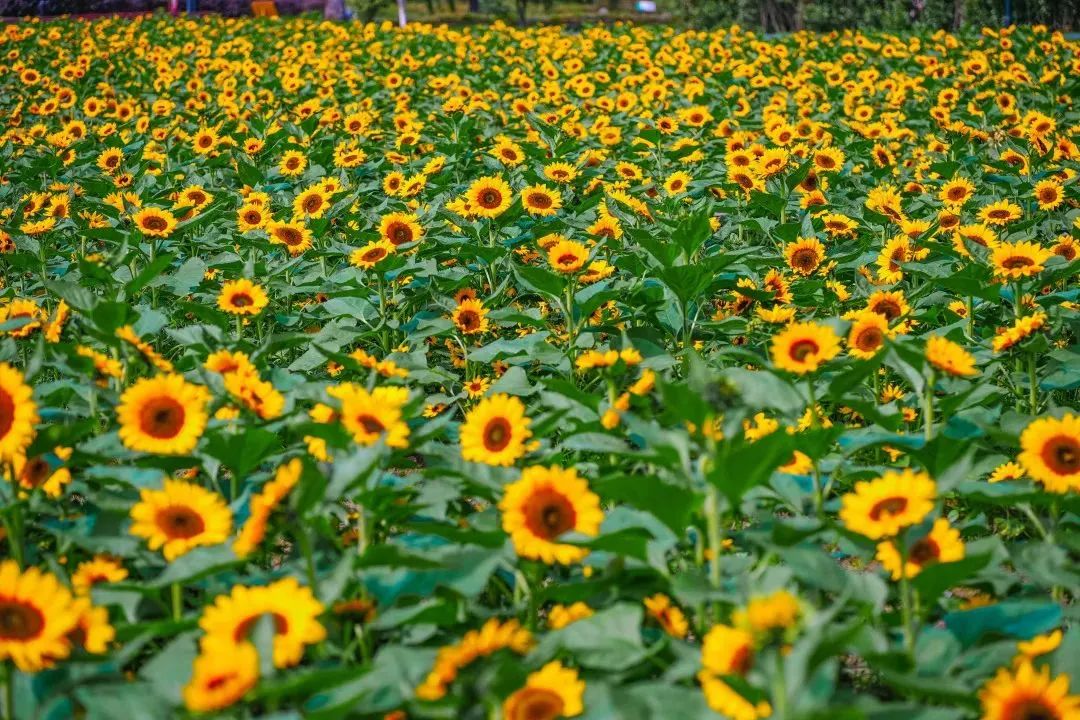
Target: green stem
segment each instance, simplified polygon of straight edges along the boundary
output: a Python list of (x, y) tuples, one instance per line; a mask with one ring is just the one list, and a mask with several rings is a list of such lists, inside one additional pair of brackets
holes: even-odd
[(905, 650), (910, 657), (914, 659), (915, 633), (913, 615), (913, 604), (912, 589), (906, 566), (908, 556), (906, 544), (902, 538), (896, 538), (899, 550), (901, 569), (900, 587), (901, 591), (901, 607)]
[(15, 720), (15, 704), (14, 681), (15, 673), (11, 662), (4, 663), (5, 673), (4, 683), (5, 685), (5, 717), (9, 720)]
[(788, 717), (787, 700), (786, 675), (785, 676), (783, 655), (778, 648), (775, 653), (775, 664), (771, 692), (774, 710), (773, 716), (779, 720), (784, 720)]
[(1031, 415), (1036, 415), (1038, 411), (1038, 383), (1036, 361), (1036, 357), (1034, 353), (1030, 353), (1028, 360), (1029, 398), (1029, 406)]
[(181, 585), (178, 583), (172, 583), (171, 588), (172, 618), (177, 621), (182, 620), (182, 602)]
[[(823, 517), (824, 495), (817, 458), (812, 458), (812, 464), (814, 503), (815, 514), (819, 517)], [(815, 390), (814, 383), (812, 378), (808, 378), (808, 392), (811, 429), (817, 429), (820, 425), (817, 409)]]
[(301, 531), (297, 536), (301, 551), (304, 556), (309, 585), (313, 594), (318, 598), (319, 596), (318, 581), (310, 539), (305, 531)]
[[(709, 579), (711, 586), (715, 589), (720, 589), (722, 582), (721, 562), (722, 546), (722, 531), (720, 513), (720, 503), (717, 488), (710, 482), (706, 490), (706, 496), (703, 509), (705, 515), (708, 545), (711, 555), (709, 559)], [(714, 609), (718, 619), (720, 608), (717, 604)]]
[(923, 403), (924, 417), (924, 438), (927, 443), (932, 439), (933, 432), (934, 414), (933, 399), (935, 380), (935, 373), (931, 369), (924, 391)]

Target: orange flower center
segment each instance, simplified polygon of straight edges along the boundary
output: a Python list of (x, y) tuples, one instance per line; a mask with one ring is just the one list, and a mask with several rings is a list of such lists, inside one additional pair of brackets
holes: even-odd
[(801, 362), (805, 361), (808, 357), (819, 352), (820, 348), (816, 342), (810, 339), (800, 339), (791, 345), (789, 352), (789, 356), (794, 360)]
[(549, 540), (553, 539), (575, 527), (576, 521), (576, 513), (570, 501), (562, 494), (550, 489), (537, 491), (529, 500), (525, 508), (526, 523), (529, 529), (534, 535)]
[(142, 224), (145, 229), (156, 231), (161, 231), (167, 229), (167, 222), (164, 218), (157, 216), (151, 216), (144, 219)]
[(884, 335), (879, 328), (874, 327), (865, 329), (859, 333), (856, 339), (856, 347), (863, 351), (871, 351), (876, 349), (882, 345), (884, 339)]
[(1010, 256), (1002, 262), (1002, 267), (1006, 269), (1018, 269), (1034, 265), (1034, 261), (1030, 258), (1023, 256)]
[(159, 510), (156, 517), (156, 523), (169, 539), (189, 539), (202, 533), (205, 529), (205, 523), (202, 516), (187, 506), (177, 505), (172, 505)]
[(872, 520), (876, 521), (880, 520), (883, 516), (894, 516), (902, 512), (907, 508), (908, 500), (903, 497), (890, 497), (877, 502), (871, 508), (869, 515)]
[(13, 598), (0, 598), (0, 640), (11, 641), (28, 641), (40, 635), (45, 626), (45, 618), (41, 611), (35, 607)]
[(1070, 475), (1080, 472), (1080, 442), (1071, 437), (1062, 435), (1053, 438), (1044, 444), (1042, 452), (1043, 461), (1055, 473), (1063, 475)]
[(471, 331), (477, 329), (480, 324), (480, 317), (475, 311), (469, 310), (463, 310), (458, 317), (458, 325), (465, 331)]
[(507, 715), (507, 720), (553, 720), (561, 716), (564, 708), (564, 703), (561, 697), (553, 691), (546, 688), (525, 687), (514, 693), (509, 704)]
[(231, 304), (235, 307), (239, 308), (251, 306), (255, 303), (249, 294), (245, 293), (236, 293), (231, 300)]
[(159, 439), (166, 439), (175, 437), (183, 428), (186, 415), (184, 407), (175, 399), (168, 397), (159, 397), (152, 399), (145, 404), (140, 413), (140, 428), (145, 433)]
[(510, 443), (513, 434), (510, 422), (506, 418), (498, 417), (490, 420), (484, 428), (483, 437), (483, 443), (486, 449), (491, 452), (498, 452), (504, 450)]
[(539, 209), (549, 209), (552, 205), (551, 198), (542, 193), (532, 193), (527, 198), (527, 203), (532, 207)]

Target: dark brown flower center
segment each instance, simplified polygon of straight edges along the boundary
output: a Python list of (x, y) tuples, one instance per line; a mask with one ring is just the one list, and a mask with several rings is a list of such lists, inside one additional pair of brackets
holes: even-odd
[(801, 362), (805, 361), (808, 357), (819, 352), (820, 348), (816, 342), (810, 339), (800, 339), (791, 345), (789, 352), (789, 356), (794, 360)]
[(1074, 438), (1062, 435), (1053, 438), (1046, 442), (1043, 447), (1042, 456), (1045, 463), (1055, 473), (1063, 475), (1070, 475), (1080, 472), (1080, 441)]
[(902, 512), (907, 508), (908, 502), (907, 498), (901, 497), (890, 497), (879, 501), (871, 507), (869, 515), (872, 520), (876, 521), (880, 520), (883, 516), (894, 516)]
[(502, 200), (501, 194), (497, 191), (493, 189), (486, 189), (479, 194), (479, 201), (482, 206), (489, 209), (494, 208), (499, 206)]
[(882, 345), (884, 339), (884, 335), (879, 328), (874, 327), (865, 329), (859, 333), (856, 339), (856, 345), (860, 350), (867, 351), (871, 351), (876, 349)]
[(1028, 257), (1022, 256), (1012, 256), (1005, 259), (1002, 263), (1002, 267), (1006, 269), (1018, 269), (1034, 265), (1034, 260)]
[(201, 515), (189, 507), (180, 505), (172, 505), (159, 510), (156, 517), (157, 525), (169, 539), (189, 539), (202, 533), (205, 529), (205, 523)]
[(920, 566), (924, 566), (937, 561), (940, 556), (940, 548), (936, 541), (927, 536), (917, 541), (910, 549), (908, 560)]
[(386, 429), (384, 424), (378, 419), (370, 415), (361, 415), (356, 418), (356, 422), (367, 432), (371, 434), (380, 434)]
[(0, 597), (0, 639), (7, 641), (28, 641), (40, 635), (45, 626), (45, 618), (42, 612), (32, 605), (18, 599)]
[(555, 692), (545, 688), (526, 687), (514, 693), (510, 709), (506, 720), (554, 720), (562, 715), (564, 703), (561, 697)]
[(149, 216), (144, 219), (142, 224), (145, 229), (156, 231), (162, 231), (166, 229), (168, 225), (166, 220), (159, 216)]
[(0, 439), (6, 437), (11, 430), (14, 423), (15, 415), (15, 406), (12, 396), (4, 389), (0, 387)]
[(513, 434), (510, 422), (506, 418), (498, 417), (490, 420), (484, 428), (483, 437), (483, 443), (486, 449), (491, 452), (498, 452), (503, 450), (510, 444)]
[(168, 397), (158, 397), (150, 400), (143, 407), (140, 413), (140, 426), (142, 431), (147, 434), (159, 439), (167, 439), (175, 437), (183, 428), (186, 414), (183, 406), (175, 399)]
[[(257, 614), (249, 617), (238, 624), (234, 632), (234, 641), (240, 642), (246, 639), (249, 635), (256, 622), (264, 615), (262, 614)], [(288, 621), (283, 615), (276, 613), (269, 613), (273, 620), (276, 634), (285, 634), (288, 630)]]
[(543, 193), (532, 193), (527, 198), (527, 202), (529, 206), (539, 209), (549, 209), (552, 205), (552, 201), (550, 197)]
[(1048, 705), (1042, 697), (1032, 697), (1022, 696), (1011, 700), (1006, 704), (1000, 716), (1004, 720), (1061, 720), (1061, 714), (1054, 708)]
[(411, 228), (406, 223), (396, 222), (390, 225), (387, 230), (387, 236), (391, 243), (396, 246), (408, 243), (413, 240), (413, 233)]
[(526, 524), (534, 535), (550, 540), (555, 538), (573, 528), (576, 523), (576, 514), (573, 506), (565, 496), (553, 490), (547, 489), (538, 492), (529, 499), (525, 508)]

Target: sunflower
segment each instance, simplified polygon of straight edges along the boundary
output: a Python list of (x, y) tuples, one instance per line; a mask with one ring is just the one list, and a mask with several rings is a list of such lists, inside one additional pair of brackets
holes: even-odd
[(331, 205), (329, 193), (319, 186), (315, 186), (303, 191), (296, 196), (293, 203), (293, 213), (295, 218), (312, 219), (321, 219)]
[(20, 487), (29, 490), (41, 488), (49, 498), (57, 498), (61, 496), (63, 487), (72, 481), (71, 472), (65, 465), (65, 461), (71, 456), (72, 448), (57, 447), (50, 453), (42, 453), (29, 458), (19, 454), (11, 457), (11, 469)]
[(1055, 180), (1051, 179), (1047, 179), (1037, 182), (1033, 189), (1033, 195), (1036, 199), (1040, 210), (1050, 211), (1059, 206), (1063, 200), (1064, 195), (1062, 185)]
[(382, 239), (397, 247), (419, 241), (423, 235), (423, 230), (419, 223), (416, 215), (406, 213), (396, 212), (385, 215), (380, 219), (379, 232)]
[(552, 268), (564, 274), (575, 273), (583, 267), (588, 259), (588, 249), (581, 243), (570, 240), (561, 240), (550, 247), (548, 251), (548, 261)]
[(224, 375), (236, 372), (254, 373), (256, 371), (248, 355), (242, 352), (232, 352), (225, 350), (221, 350), (209, 355), (203, 366), (209, 371)]
[(272, 243), (284, 245), (291, 256), (295, 257), (312, 247), (312, 233), (306, 226), (297, 222), (267, 222), (266, 229)]
[(668, 635), (678, 638), (685, 638), (689, 631), (689, 623), (684, 614), (677, 606), (672, 603), (669, 596), (659, 593), (642, 600), (648, 613), (662, 628)]
[(744, 629), (719, 624), (712, 627), (704, 638), (702, 648), (702, 664), (705, 669), (717, 675), (744, 675), (751, 669), (754, 658), (754, 637), (750, 632)]
[(474, 181), (467, 190), (465, 196), (472, 213), (480, 217), (493, 218), (498, 217), (510, 206), (512, 198), (512, 192), (508, 184), (499, 177), (491, 176), (485, 176)]
[(10, 460), (23, 452), (31, 442), (35, 434), (35, 426), (39, 419), (36, 405), (32, 399), (33, 392), (31, 387), (25, 383), (22, 373), (6, 363), (0, 363), (0, 460)]
[(835, 357), (840, 351), (840, 339), (830, 327), (812, 322), (792, 323), (773, 337), (771, 352), (773, 363), (777, 368), (801, 375), (817, 370), (822, 364)]
[(107, 652), (110, 643), (114, 640), (116, 633), (109, 621), (109, 614), (106, 608), (93, 606), (88, 598), (82, 597), (75, 600), (75, 606), (79, 618), (75, 628), (69, 635), (68, 642), (80, 646), (89, 653), (100, 654)]
[(97, 167), (107, 173), (111, 174), (115, 172), (120, 168), (124, 155), (121, 149), (117, 148), (108, 148), (99, 154), (96, 161)]
[(664, 183), (664, 189), (667, 195), (674, 197), (685, 193), (689, 185), (692, 181), (691, 175), (684, 171), (676, 171), (667, 178)]
[(569, 164), (561, 162), (556, 162), (544, 166), (544, 175), (550, 180), (554, 182), (563, 184), (571, 182), (578, 177), (579, 173), (577, 169)]
[(283, 176), (297, 176), (302, 174), (307, 166), (308, 161), (306, 157), (301, 151), (291, 150), (284, 153), (280, 162), (279, 171)]
[(540, 670), (529, 675), (524, 686), (509, 696), (504, 703), (502, 716), (504, 720), (555, 720), (556, 718), (575, 717), (583, 712), (583, 699), (586, 683), (579, 679), (577, 671), (565, 667), (557, 660), (547, 664)]
[(238, 702), (257, 684), (259, 676), (259, 660), (257, 650), (250, 642), (232, 643), (221, 639), (204, 640), (202, 650), (193, 663), (191, 679), (183, 689), (183, 700), (188, 710), (201, 713), (221, 710)]
[(1069, 694), (1069, 676), (1064, 674), (1051, 679), (1048, 665), (1036, 670), (1030, 660), (1025, 660), (1014, 670), (1000, 668), (996, 675), (983, 686), (978, 695), (983, 711), (982, 720), (1080, 720), (1080, 696)]
[(408, 389), (403, 387), (378, 387), (369, 392), (365, 388), (349, 383), (330, 389), (330, 394), (341, 401), (340, 422), (352, 434), (354, 441), (362, 445), (372, 445), (383, 438), (387, 446), (394, 448), (404, 448), (408, 446), (409, 428), (403, 418), (402, 409), (408, 399)]
[(863, 310), (856, 315), (852, 322), (847, 340), (848, 350), (852, 356), (862, 359), (869, 359), (875, 356), (884, 345), (885, 340), (889, 335), (888, 321), (880, 314), (867, 310)]
[(806, 277), (816, 271), (825, 257), (825, 247), (816, 237), (799, 238), (797, 242), (787, 244), (784, 249), (784, 256), (787, 263), (794, 271)]
[(326, 636), (325, 629), (318, 619), (325, 609), (309, 588), (301, 586), (294, 577), (286, 577), (269, 585), (256, 587), (234, 586), (229, 595), (218, 595), (211, 606), (207, 607), (199, 621), (199, 626), (207, 634), (203, 641), (204, 653), (217, 647), (218, 642), (235, 646), (248, 644), (249, 636), (260, 618), (267, 616), (272, 620), (274, 628), (273, 649), (273, 661), (276, 668), (292, 667), (300, 662), (305, 646), (321, 642)]
[(873, 540), (894, 536), (904, 528), (921, 522), (933, 508), (936, 495), (936, 483), (924, 472), (918, 472), (905, 468), (902, 472), (890, 471), (871, 481), (859, 481), (852, 490), (841, 498), (840, 519), (848, 530), (861, 534)]
[(902, 291), (879, 291), (872, 294), (867, 301), (867, 309), (884, 317), (887, 321), (891, 322), (907, 315), (911, 310)]
[(958, 177), (949, 181), (943, 185), (939, 193), (939, 199), (944, 203), (950, 206), (960, 206), (967, 202), (972, 196), (975, 190), (975, 185), (968, 178)]
[(1060, 647), (1064, 635), (1060, 628), (1051, 632), (1034, 636), (1030, 640), (1017, 642), (1017, 656), (1014, 662), (1019, 665), (1025, 660), (1029, 661), (1037, 657), (1054, 652)]
[(975, 366), (975, 357), (958, 344), (938, 335), (934, 335), (927, 339), (925, 354), (927, 361), (937, 369), (949, 375), (961, 377), (968, 377), (978, 374), (979, 370)]
[(992, 225), (1005, 225), (1021, 217), (1023, 212), (1018, 205), (1007, 200), (1003, 200), (986, 205), (979, 212), (979, 218), (985, 223)]
[(713, 675), (706, 670), (702, 670), (698, 674), (707, 705), (717, 713), (732, 720), (760, 720), (772, 716), (772, 709), (769, 703), (763, 700), (756, 703), (750, 701), (721, 679)]
[(188, 383), (180, 374), (167, 374), (139, 380), (121, 395), (117, 415), (120, 425), (119, 436), (125, 446), (131, 450), (162, 454), (186, 454), (194, 449), (205, 428), (207, 420), (206, 406), (210, 399), (209, 393), (204, 387)]
[(466, 299), (459, 302), (452, 313), (451, 318), (454, 324), (463, 335), (470, 335), (479, 334), (487, 331), (490, 323), (487, 317), (488, 310), (484, 308), (481, 302), (475, 299)]
[(463, 460), (499, 466), (510, 466), (526, 452), (525, 443), (533, 434), (528, 428), (531, 421), (525, 414), (525, 407), (519, 398), (503, 394), (497, 394), (484, 399), (469, 411), (459, 430)]
[(168, 237), (176, 227), (177, 221), (171, 212), (154, 208), (146, 208), (137, 212), (133, 217), (134, 223), (144, 235), (155, 237)]
[(1018, 458), (1030, 477), (1040, 482), (1049, 492), (1064, 493), (1070, 490), (1080, 493), (1080, 416), (1066, 414), (1060, 419), (1049, 417), (1039, 418), (1030, 423), (1021, 434), (1020, 441), (1022, 451)]
[(1027, 241), (1014, 243), (1000, 243), (991, 250), (991, 260), (995, 275), (1005, 280), (1013, 280), (1036, 275), (1045, 269), (1044, 263), (1055, 255), (1052, 251), (1044, 248), (1037, 243)]
[(510, 535), (519, 556), (543, 561), (548, 564), (557, 563), (567, 565), (580, 561), (589, 553), (588, 549), (556, 542), (557, 538), (564, 533), (572, 532), (592, 537), (598, 534), (603, 517), (598, 497), (589, 490), (586, 480), (578, 476), (573, 468), (531, 466), (524, 469), (519, 480), (507, 486), (499, 506), (502, 513), (502, 528)]
[(555, 215), (562, 206), (562, 201), (559, 193), (539, 184), (526, 187), (521, 192), (521, 201), (526, 211), (535, 216), (544, 217)]
[(786, 590), (780, 589), (768, 595), (760, 595), (751, 597), (746, 606), (734, 611), (732, 615), (732, 623), (737, 627), (759, 634), (764, 634), (791, 629), (796, 626), (802, 616), (803, 608), (797, 597)]
[(192, 148), (195, 153), (200, 154), (207, 154), (214, 150), (220, 139), (214, 129), (210, 128), (201, 128), (192, 136)]
[(131, 534), (147, 539), (149, 549), (154, 550), (162, 549), (165, 559), (171, 561), (197, 547), (222, 543), (228, 538), (232, 527), (232, 514), (221, 495), (194, 484), (177, 480), (165, 480), (162, 490), (143, 489), (140, 494), (140, 501), (131, 508), (130, 514), (133, 520), (130, 530)]
[(951, 527), (947, 519), (938, 518), (928, 533), (914, 541), (906, 550), (905, 561), (895, 540), (888, 540), (878, 544), (876, 558), (890, 574), (893, 580), (899, 580), (904, 577), (913, 578), (929, 565), (939, 562), (953, 562), (963, 559), (965, 550), (959, 531)]
[(47, 321), (47, 313), (32, 300), (20, 298), (15, 298), (0, 307), (0, 323), (13, 323), (18, 320), (24, 323), (7, 330), (7, 334), (14, 338), (20, 339), (28, 337), (41, 327), (43, 322)]
[(122, 581), (128, 577), (128, 572), (123, 566), (120, 560), (103, 555), (98, 555), (90, 560), (80, 563), (72, 574), (70, 579), (72, 587), (78, 595), (88, 595), (93, 586), (103, 583), (109, 583)]
[(835, 172), (841, 169), (845, 161), (845, 157), (843, 151), (834, 147), (828, 147), (817, 150), (813, 156), (814, 167), (819, 172)]
[(548, 627), (553, 630), (558, 630), (564, 628), (573, 623), (592, 616), (594, 612), (592, 608), (582, 601), (577, 601), (569, 605), (556, 604), (548, 611)]
[(268, 305), (268, 297), (262, 286), (258, 285), (247, 279), (240, 279), (224, 283), (218, 296), (217, 301), (218, 307), (225, 312), (234, 315), (257, 315)]
[(76, 629), (80, 616), (80, 610), (69, 590), (63, 587), (55, 576), (33, 566), (22, 572), (14, 560), (0, 561), (0, 661), (11, 659), (19, 670), (29, 673), (51, 667), (56, 660), (65, 658), (70, 654), (71, 645), (67, 636)]
[(299, 459), (294, 459), (277, 469), (274, 479), (264, 485), (258, 494), (252, 495), (249, 505), (250, 516), (241, 528), (233, 545), (234, 552), (241, 558), (249, 554), (263, 541), (267, 524), (273, 511), (287, 496), (299, 482), (303, 471), (303, 465)]
[(390, 242), (384, 239), (380, 239), (368, 243), (363, 246), (352, 251), (349, 257), (349, 262), (356, 267), (363, 269), (372, 269), (380, 262), (396, 252), (396, 247)]
[(250, 372), (235, 372), (225, 375), (224, 380), (225, 389), (248, 409), (264, 420), (275, 419), (281, 415), (284, 408), (285, 400), (284, 396), (274, 388), (273, 384), (260, 378), (257, 374)]

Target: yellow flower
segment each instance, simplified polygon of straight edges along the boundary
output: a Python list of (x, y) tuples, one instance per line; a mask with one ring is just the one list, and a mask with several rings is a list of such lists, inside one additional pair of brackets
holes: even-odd
[(349, 263), (362, 269), (370, 269), (375, 267), (378, 263), (396, 252), (396, 247), (391, 243), (384, 239), (380, 239), (368, 243), (352, 252), (349, 257)]
[(568, 606), (557, 604), (552, 607), (548, 614), (548, 626), (553, 630), (559, 630), (579, 620), (591, 617), (594, 613), (591, 607), (580, 600)]
[(1063, 638), (1063, 630), (1056, 629), (1052, 632), (1034, 636), (1030, 640), (1017, 642), (1017, 656), (1014, 660), (1014, 664), (1022, 664), (1025, 660), (1029, 661), (1039, 656), (1053, 652), (1060, 646)]
[(698, 678), (701, 683), (706, 702), (711, 709), (723, 716), (732, 720), (758, 720), (769, 717), (772, 713), (771, 705), (764, 700), (754, 703), (744, 697), (722, 680), (705, 670), (698, 672)]
[(840, 339), (830, 327), (812, 322), (790, 324), (773, 338), (771, 349), (773, 364), (779, 369), (786, 370), (800, 375), (815, 371), (824, 363), (833, 358), (840, 352)]
[(466, 200), (472, 213), (480, 217), (491, 218), (499, 217), (510, 206), (512, 199), (512, 192), (508, 184), (499, 177), (487, 176), (475, 180), (468, 188), (465, 195)]
[(25, 383), (21, 372), (6, 363), (0, 363), (0, 460), (9, 460), (22, 453), (33, 440), (35, 433), (35, 426), (39, 420), (37, 406), (32, 398), (33, 392), (31, 387)]
[(1016, 243), (1000, 243), (991, 250), (991, 259), (996, 277), (1008, 280), (1013, 280), (1037, 275), (1045, 269), (1044, 265), (1047, 260), (1053, 257), (1054, 253), (1033, 242), (1020, 242)]
[(195, 448), (205, 428), (208, 419), (206, 406), (211, 396), (204, 387), (188, 383), (181, 375), (167, 374), (139, 380), (121, 395), (116, 415), (120, 424), (119, 436), (124, 445), (131, 450), (151, 453), (180, 455), (188, 453)]
[(712, 627), (704, 637), (702, 648), (702, 664), (705, 669), (717, 675), (744, 675), (752, 668), (754, 657), (754, 637), (748, 630), (719, 624)]
[(802, 608), (797, 598), (788, 591), (781, 589), (768, 595), (751, 597), (745, 608), (736, 610), (731, 617), (734, 626), (755, 633), (765, 633), (792, 628), (797, 624), (802, 614)]
[(603, 517), (598, 496), (591, 492), (585, 479), (579, 477), (573, 468), (531, 466), (524, 469), (519, 480), (507, 486), (499, 506), (502, 516), (502, 529), (510, 535), (519, 556), (539, 560), (548, 564), (557, 563), (567, 565), (582, 560), (588, 553), (589, 549), (557, 542), (558, 537), (568, 532), (589, 536), (597, 536)]
[(1025, 428), (1020, 437), (1022, 451), (1018, 458), (1030, 477), (1038, 481), (1050, 492), (1063, 493), (1070, 491), (1080, 492), (1080, 416), (1066, 414), (1060, 419), (1049, 417), (1036, 419)]
[(901, 554), (899, 546), (894, 539), (877, 544), (877, 559), (891, 575), (893, 580), (899, 580), (903, 577), (914, 578), (926, 566), (940, 562), (953, 562), (963, 559), (965, 550), (959, 531), (951, 527), (947, 519), (940, 518), (935, 521), (930, 532), (916, 540), (906, 550), (906, 558)]
[(234, 647), (249, 644), (250, 636), (260, 618), (267, 617), (272, 623), (274, 631), (273, 644), (273, 661), (276, 668), (292, 667), (300, 662), (305, 646), (321, 642), (326, 636), (325, 629), (318, 619), (325, 609), (309, 588), (302, 586), (294, 577), (286, 577), (268, 585), (255, 587), (235, 585), (228, 595), (219, 595), (205, 610), (198, 624), (207, 634), (203, 641), (203, 653), (216, 647), (219, 640), (229, 643)]
[(176, 227), (177, 221), (171, 212), (154, 208), (146, 208), (136, 213), (133, 217), (134, 222), (144, 235), (155, 237), (168, 237)]
[(408, 389), (403, 387), (377, 387), (369, 392), (365, 388), (349, 383), (329, 389), (330, 394), (341, 401), (340, 419), (343, 426), (352, 434), (354, 441), (362, 445), (373, 445), (381, 439), (391, 448), (408, 448), (409, 428), (404, 420), (402, 410), (408, 399)]
[(807, 276), (815, 272), (825, 258), (825, 248), (822, 242), (813, 236), (806, 238), (799, 238), (797, 242), (789, 243), (784, 247), (784, 256), (789, 268), (802, 275)]
[(128, 572), (119, 560), (103, 555), (99, 555), (90, 560), (80, 563), (71, 576), (71, 584), (76, 593), (80, 595), (88, 595), (92, 587), (101, 583), (120, 582), (128, 577)]
[(1051, 679), (1048, 665), (1036, 670), (1030, 661), (1023, 661), (1015, 670), (1000, 668), (994, 677), (983, 686), (978, 695), (983, 711), (982, 720), (1035, 720), (1041, 718), (1052, 718), (1056, 720), (1080, 720), (1080, 696), (1069, 694), (1069, 677), (1063, 674)]
[(221, 496), (198, 485), (176, 480), (165, 480), (162, 490), (144, 489), (140, 492), (140, 501), (133, 506), (130, 512), (133, 523), (130, 529), (131, 534), (147, 539), (150, 550), (161, 549), (166, 560), (171, 561), (197, 547), (224, 543), (229, 536), (232, 526), (232, 513)]
[(525, 454), (525, 442), (532, 434), (528, 427), (531, 421), (525, 414), (525, 407), (519, 398), (503, 394), (498, 394), (484, 399), (468, 412), (459, 430), (463, 460), (499, 466), (509, 466)]
[(451, 315), (452, 322), (463, 335), (472, 335), (486, 332), (489, 328), (490, 324), (487, 318), (488, 310), (484, 308), (481, 302), (475, 299), (465, 299), (457, 305)]
[(881, 315), (871, 311), (865, 310), (857, 314), (852, 322), (847, 340), (848, 350), (850, 354), (861, 359), (868, 359), (873, 357), (884, 347), (884, 343), (889, 333), (888, 321)]
[(398, 247), (419, 241), (423, 235), (423, 229), (419, 223), (416, 215), (405, 213), (396, 212), (383, 216), (380, 220), (379, 230), (381, 238), (392, 245), (394, 249)]
[(503, 704), (503, 720), (554, 720), (561, 717), (574, 717), (581, 714), (583, 710), (582, 700), (586, 685), (584, 681), (580, 680), (576, 671), (565, 667), (558, 661), (551, 661), (540, 670), (529, 675), (524, 686), (509, 696)]
[(217, 304), (220, 309), (230, 314), (237, 315), (258, 315), (268, 305), (268, 298), (264, 289), (259, 285), (247, 279), (240, 279), (224, 283), (218, 296)]
[(202, 651), (193, 662), (192, 677), (183, 690), (183, 701), (188, 710), (195, 712), (212, 712), (226, 708), (241, 700), (258, 683), (259, 671), (259, 660), (257, 651), (250, 642), (232, 643), (222, 638), (209, 641), (204, 639)]
[(562, 206), (562, 201), (559, 193), (543, 185), (531, 185), (521, 190), (521, 201), (526, 211), (535, 216), (544, 217), (555, 215)]
[(927, 339), (925, 354), (927, 361), (939, 370), (953, 376), (968, 377), (978, 374), (978, 370), (975, 366), (975, 357), (957, 344), (937, 334)]
[(588, 249), (581, 243), (570, 240), (561, 240), (548, 249), (548, 259), (550, 266), (559, 272), (566, 274), (575, 273), (583, 267), (588, 259)]
[(677, 638), (685, 638), (689, 631), (689, 624), (683, 612), (671, 602), (670, 598), (661, 592), (645, 599), (643, 602), (650, 616), (656, 620), (667, 634)]
[(68, 635), (75, 629), (80, 618), (80, 608), (71, 594), (53, 574), (31, 567), (21, 572), (15, 560), (4, 560), (0, 565), (0, 661), (11, 660), (21, 672), (32, 673), (50, 667), (58, 660), (68, 657), (71, 647)]
[(856, 484), (853, 491), (842, 496), (839, 517), (847, 529), (874, 540), (897, 535), (902, 529), (921, 522), (933, 508), (936, 495), (936, 483), (925, 473), (905, 469), (900, 472), (888, 471), (880, 477), (871, 481), (861, 481)]

